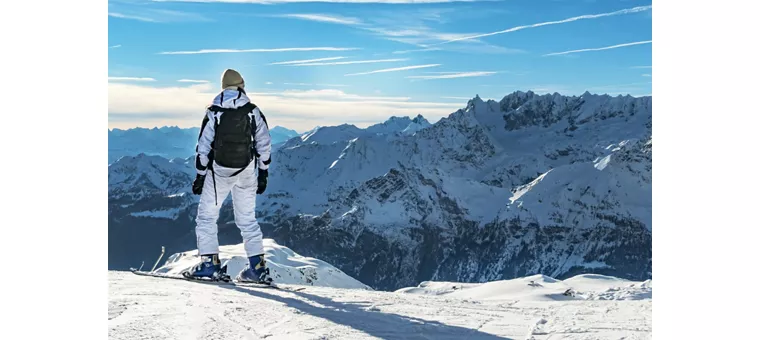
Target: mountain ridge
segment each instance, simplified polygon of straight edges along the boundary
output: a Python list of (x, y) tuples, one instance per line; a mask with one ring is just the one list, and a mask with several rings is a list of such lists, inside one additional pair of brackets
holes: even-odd
[[(276, 150), (270, 168), (270, 187), (257, 204), (257, 214), (267, 235), (299, 252), (325, 260), (376, 289), (394, 289), (427, 280), (481, 282), (540, 273), (560, 278), (579, 273), (598, 273), (636, 280), (651, 278), (651, 97), (610, 96), (585, 94), (581, 96), (538, 95), (529, 91), (510, 93), (498, 102), (474, 97), (464, 108), (412, 134), (399, 133), (397, 124), (390, 134), (370, 134), (345, 126), (320, 128), (288, 141)], [(222, 221), (230, 221), (231, 214), (223, 208)], [(183, 216), (193, 216), (190, 205)]]

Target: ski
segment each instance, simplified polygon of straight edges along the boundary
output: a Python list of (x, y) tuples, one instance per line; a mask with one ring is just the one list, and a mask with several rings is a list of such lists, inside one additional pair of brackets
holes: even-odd
[(300, 291), (305, 289), (305, 287), (300, 287), (296, 288), (279, 286), (275, 283), (269, 284), (260, 284), (248, 282), (240, 282), (233, 280), (215, 280), (203, 278), (195, 278), (182, 275), (177, 275), (161, 273), (141, 271), (131, 267), (130, 270), (133, 274), (144, 276), (181, 280), (185, 281), (216, 285), (224, 285), (254, 288), (259, 288), (276, 289), (290, 291)]

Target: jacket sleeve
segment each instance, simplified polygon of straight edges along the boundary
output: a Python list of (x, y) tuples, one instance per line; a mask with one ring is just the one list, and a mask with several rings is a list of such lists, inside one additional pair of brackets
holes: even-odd
[(252, 113), (256, 123), (256, 130), (254, 134), (255, 150), (258, 157), (258, 168), (262, 170), (267, 170), (271, 161), (271, 138), (267, 122), (265, 117), (258, 107), (252, 111)]
[(212, 149), (212, 144), (215, 136), (214, 119), (213, 113), (207, 110), (201, 125), (198, 141), (196, 147), (196, 170), (198, 174), (205, 175), (209, 164), (209, 154)]

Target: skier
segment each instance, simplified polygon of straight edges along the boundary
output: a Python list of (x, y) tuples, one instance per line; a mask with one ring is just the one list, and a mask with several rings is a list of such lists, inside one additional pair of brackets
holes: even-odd
[(218, 255), (219, 250), (217, 221), (222, 204), (231, 192), (232, 197), (235, 223), (240, 230), (249, 262), (247, 266), (237, 277), (237, 281), (270, 284), (272, 280), (265, 262), (261, 229), (255, 217), (256, 194), (263, 194), (267, 187), (268, 167), (270, 163), (271, 139), (265, 116), (257, 106), (251, 102), (244, 89), (245, 84), (241, 75), (236, 70), (228, 69), (223, 72), (221, 82), (222, 91), (214, 98), (212, 104), (206, 110), (202, 123), (196, 149), (196, 165), (197, 175), (192, 187), (193, 193), (200, 196), (195, 229), (201, 262), (189, 270), (187, 274), (192, 277), (205, 277), (217, 280), (225, 278)]

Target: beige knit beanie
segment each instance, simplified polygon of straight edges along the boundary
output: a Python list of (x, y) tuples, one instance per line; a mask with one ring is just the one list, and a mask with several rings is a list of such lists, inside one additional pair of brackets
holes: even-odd
[(221, 83), (223, 89), (230, 87), (237, 87), (244, 88), (244, 81), (240, 73), (232, 69), (226, 69), (223, 73)]

